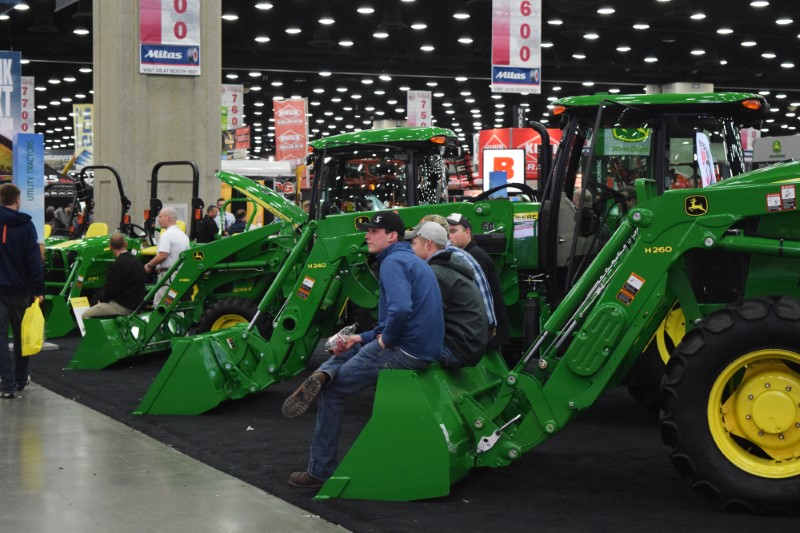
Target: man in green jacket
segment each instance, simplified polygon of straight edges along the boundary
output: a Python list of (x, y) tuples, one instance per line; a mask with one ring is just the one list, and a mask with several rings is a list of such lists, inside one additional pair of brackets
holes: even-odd
[(445, 367), (456, 368), (475, 365), (486, 350), (488, 338), (488, 319), (480, 292), (474, 282), (471, 267), (444, 249), (447, 245), (448, 235), (442, 226), (429, 220), (406, 232), (405, 240), (410, 241), (413, 250), (416, 255), (427, 262), (434, 272), (442, 295), (445, 327), (445, 333), (440, 364)]

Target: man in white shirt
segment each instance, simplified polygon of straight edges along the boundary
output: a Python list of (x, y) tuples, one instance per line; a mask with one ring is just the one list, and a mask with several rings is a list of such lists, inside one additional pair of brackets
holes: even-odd
[[(158, 243), (157, 255), (144, 266), (145, 272), (149, 274), (154, 271), (160, 276), (170, 268), (179, 258), (179, 254), (189, 249), (189, 237), (177, 226), (177, 211), (170, 207), (164, 207), (157, 217), (158, 225), (165, 230), (160, 236)], [(156, 307), (168, 290), (169, 283), (167, 281), (156, 293), (153, 302)]]
[(229, 226), (235, 222), (235, 215), (229, 211), (223, 209), (225, 202), (225, 198), (219, 198), (217, 201), (217, 206), (219, 209), (219, 214), (218, 218), (224, 222), (220, 225), (223, 229), (224, 234), (228, 234)]

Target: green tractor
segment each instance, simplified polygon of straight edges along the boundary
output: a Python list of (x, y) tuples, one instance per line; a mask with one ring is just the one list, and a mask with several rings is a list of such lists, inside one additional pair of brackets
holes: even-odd
[[(539, 202), (508, 201), (479, 197), (472, 203), (416, 205), (397, 210), (409, 228), (425, 214), (460, 212), (492, 243), (509, 307), (518, 309), (514, 324), (539, 326), (516, 364), (509, 367), (497, 351), (489, 351), (475, 367), (452, 371), (435, 365), (423, 371), (384, 371), (379, 377), (372, 417), (317, 498), (403, 500), (440, 497), (475, 467), (506, 467), (562, 429), (608, 389), (622, 383), (677, 302), (686, 317), (686, 332), (669, 359), (660, 388), (662, 437), (670, 447), (673, 463), (700, 493), (725, 507), (796, 514), (800, 497), (800, 295), (796, 274), (800, 265), (800, 235), (796, 197), (800, 164), (788, 164), (739, 175), (736, 159), (742, 153), (734, 126), (764, 116), (765, 100), (749, 93), (596, 97), (593, 115), (588, 100), (573, 99), (557, 102), (556, 112), (565, 117), (561, 144)], [(306, 223), (258, 308), (261, 314), (280, 306), (267, 336), (250, 324), (172, 341), (172, 353), (136, 412), (185, 415), (203, 412), (225, 401), (244, 397), (302, 372), (317, 342), (341, 326), (348, 302), (367, 309), (377, 305), (377, 286), (360, 233), (354, 228), (364, 212), (343, 210)], [(640, 142), (635, 205), (608, 180), (622, 174), (614, 160), (613, 170), (603, 159), (618, 152), (614, 142)], [(675, 186), (672, 171), (680, 163), (695, 170), (703, 189)], [(314, 182), (316, 199), (332, 194), (322, 178)], [(579, 189), (577, 206), (569, 199)], [(347, 177), (331, 172), (331, 181)]]
[(44, 309), (46, 338), (62, 337), (73, 331), (77, 326), (72, 309), (72, 298), (90, 297), (105, 285), (105, 272), (115, 258), (109, 247), (109, 233), (107, 225), (102, 223), (88, 223), (92, 213), (91, 195), (87, 193), (87, 177), (89, 173), (108, 172), (114, 177), (120, 199), (121, 211), (118, 229), (127, 238), (129, 249), (135, 255), (141, 248), (144, 229), (130, 223), (129, 211), (131, 203), (125, 194), (120, 176), (113, 167), (102, 165), (91, 165), (83, 168), (76, 178), (71, 213), (80, 213), (73, 229), (57, 230), (45, 241), (45, 300)]
[[(265, 335), (273, 327), (269, 318), (277, 314), (299, 272), (298, 263), (309, 251), (296, 245), (309, 225), (309, 215), (283, 197), (247, 178), (226, 172), (219, 172), (219, 179), (233, 190), (238, 198), (244, 198), (256, 207), (251, 212), (251, 221), (257, 210), (264, 210), (275, 218), (270, 224), (205, 244), (193, 246), (168, 273), (163, 274), (146, 298), (147, 303), (164, 283), (169, 283), (169, 295), (150, 310), (143, 308), (129, 316), (85, 321), (86, 333), (68, 367), (72, 369), (102, 369), (122, 359), (169, 350), (170, 340), (195, 332), (217, 331), (240, 323), (252, 324), (259, 302), (269, 289), (278, 293), (258, 319), (258, 327)], [(391, 168), (385, 171), (381, 164), (363, 165), (358, 161), (364, 156), (349, 155), (347, 186), (329, 187), (323, 206), (330, 210), (355, 212), (355, 181), (373, 186), (366, 192), (373, 209), (384, 208), (384, 199), (396, 207), (422, 201), (413, 195), (413, 183), (423, 183), (442, 198), (446, 196), (447, 177), (444, 160), (458, 152), (454, 132), (440, 128), (403, 128), (376, 132), (371, 136), (360, 135), (360, 147), (383, 151), (392, 146)], [(356, 137), (342, 135), (315, 143), (326, 156), (317, 163), (319, 169), (337, 157), (344, 162), (344, 145), (351, 154)], [(151, 200), (151, 215), (161, 209), (160, 204)], [(326, 176), (332, 167), (326, 167)], [(146, 223), (145, 230), (153, 226)], [(291, 258), (291, 266), (285, 267)]]

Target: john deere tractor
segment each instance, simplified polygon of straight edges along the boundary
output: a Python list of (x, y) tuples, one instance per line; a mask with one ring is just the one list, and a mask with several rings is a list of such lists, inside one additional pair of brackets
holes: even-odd
[[(459, 212), (469, 217), (480, 240), (489, 241), (503, 280), (506, 304), (519, 311), (514, 323), (539, 329), (511, 368), (496, 350), (486, 353), (477, 366), (453, 371), (434, 365), (423, 371), (384, 371), (380, 373), (372, 418), (317, 497), (405, 500), (440, 497), (474, 468), (507, 466), (557, 432), (594, 403), (604, 391), (622, 382), (677, 301), (686, 318), (685, 334), (669, 358), (659, 397), (662, 431), (674, 464), (699, 492), (726, 507), (797, 514), (800, 505), (800, 327), (800, 235), (796, 197), (800, 164), (790, 164), (737, 175), (741, 152), (735, 125), (762, 117), (766, 102), (750, 93), (613, 97), (595, 97), (594, 113), (578, 99), (558, 102), (554, 112), (564, 118), (562, 142), (538, 202), (515, 202), (479, 197), (472, 203), (419, 205), (397, 209), (409, 228), (425, 214)], [(201, 413), (227, 400), (238, 399), (302, 372), (319, 339), (340, 327), (349, 301), (367, 309), (377, 306), (377, 284), (357, 224), (364, 212), (339, 208), (300, 226), (298, 237), (258, 307), (260, 315), (277, 309), (267, 335), (255, 328), (259, 319), (216, 332), (172, 340), (172, 353), (136, 412), (186, 414)], [(612, 171), (607, 158), (635, 148), (639, 172), (632, 178), (636, 204), (621, 189), (629, 185), (615, 161)], [(326, 198), (331, 183), (347, 184), (347, 175), (332, 169), (329, 181), (317, 177), (315, 198)], [(696, 174), (702, 188), (675, 186), (672, 170)]]

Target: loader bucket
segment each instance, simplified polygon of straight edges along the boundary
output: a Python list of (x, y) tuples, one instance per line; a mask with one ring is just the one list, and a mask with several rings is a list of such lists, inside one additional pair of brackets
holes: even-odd
[(45, 302), (44, 310), (45, 320), (45, 336), (50, 339), (64, 336), (70, 333), (76, 326), (71, 309), (63, 297), (59, 295), (45, 295)]
[(218, 362), (229, 358), (233, 342), (228, 332), (244, 331), (244, 327), (235, 327), (228, 330), (172, 340), (172, 352), (150, 388), (133, 414), (158, 414), (191, 415), (200, 414), (215, 407), (232, 396), (232, 392), (241, 383), (235, 383), (220, 370)]
[(332, 476), (325, 482), (316, 499), (341, 498), (398, 501), (406, 501), (446, 496), (450, 491), (450, 486), (464, 477), (475, 465), (476, 440), (473, 428), (474, 420), (463, 412), (461, 406), (465, 398), (483, 392), (499, 383), (507, 370), (499, 354), (492, 352), (484, 357), (477, 367), (449, 371), (436, 365), (423, 371), (383, 370), (379, 375), (372, 416)]
[(120, 325), (119, 320), (126, 324), (124, 317), (118, 318), (104, 318), (88, 319), (84, 321), (85, 334), (72, 359), (67, 365), (66, 369), (97, 370), (105, 368), (128, 356), (126, 344), (120, 333)]

